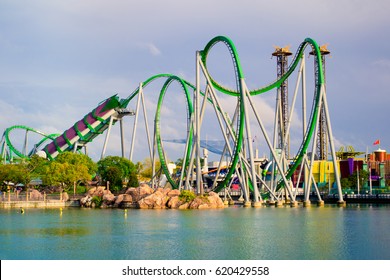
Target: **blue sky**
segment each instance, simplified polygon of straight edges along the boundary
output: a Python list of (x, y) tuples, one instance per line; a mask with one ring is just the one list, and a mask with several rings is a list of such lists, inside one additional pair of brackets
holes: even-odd
[[(157, 1), (110, 0), (30, 1), (0, 0), (0, 132), (10, 126), (18, 124), (29, 126), (47, 133), (62, 132), (89, 112), (101, 101), (116, 93), (122, 98), (127, 97), (141, 82), (158, 73), (170, 73), (178, 75), (194, 83), (195, 79), (195, 52), (202, 49), (210, 39), (218, 35), (225, 35), (233, 40), (240, 56), (248, 88), (261, 87), (276, 77), (276, 62), (270, 58), (275, 45), (281, 46), (290, 45), (293, 52), (306, 37), (311, 37), (321, 44), (327, 43), (331, 53), (326, 65), (327, 92), (336, 147), (351, 145), (360, 151), (373, 150), (372, 143), (377, 139), (381, 139), (381, 148), (389, 150), (390, 134), (387, 124), (390, 95), (388, 83), (390, 79), (390, 34), (389, 1), (338, 0), (318, 1), (303, 0), (289, 1), (242, 0), (238, 1), (181, 1), (177, 0)], [(169, 115), (185, 117), (185, 109), (176, 109), (184, 100), (170, 96), (171, 109), (167, 109), (165, 125), (167, 135), (177, 138), (182, 138), (184, 122), (170, 126)], [(107, 154), (119, 154), (118, 129), (114, 129)], [(93, 159), (98, 159), (104, 139), (103, 135), (92, 144), (89, 151)], [(274, 96), (262, 101), (265, 112), (274, 106)], [(142, 160), (147, 156), (141, 144), (135, 160)], [(153, 109), (156, 101), (151, 93), (147, 107)], [(224, 73), (223, 64), (216, 63), (215, 72)], [(23, 141), (22, 137), (15, 135), (15, 143)], [(125, 137), (130, 140), (130, 130)], [(130, 118), (126, 123), (132, 125)], [(153, 119), (153, 113), (147, 118)]]

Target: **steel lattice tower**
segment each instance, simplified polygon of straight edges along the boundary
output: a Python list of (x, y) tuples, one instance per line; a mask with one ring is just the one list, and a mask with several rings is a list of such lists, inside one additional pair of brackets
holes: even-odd
[[(328, 135), (327, 129), (326, 116), (324, 111), (325, 109), (323, 105), (322, 106), (320, 112), (319, 121), (319, 125), (317, 138), (316, 149), (316, 153), (318, 160), (327, 160), (328, 156), (328, 139), (327, 135)], [(322, 69), (324, 74), (324, 78), (325, 86), (326, 88), (326, 71), (325, 56), (331, 53), (330, 52), (327, 48), (327, 45), (324, 45), (320, 47), (322, 65)], [(315, 53), (311, 52), (309, 53), (312, 55)], [(315, 63), (317, 63), (317, 60), (315, 60)]]
[[(283, 149), (285, 148), (285, 154), (288, 159), (289, 155), (289, 139), (285, 142), (288, 144), (284, 148), (282, 143), (284, 143), (289, 116), (288, 93), (288, 83), (287, 78), (281, 85), (278, 89), (278, 95), (280, 99), (280, 103), (276, 105), (279, 106), (278, 125), (278, 148)], [(279, 47), (275, 47), (275, 51), (271, 55), (277, 57), (277, 79), (281, 78), (287, 71), (288, 67), (288, 56), (293, 55), (289, 50), (289, 46), (283, 48)]]

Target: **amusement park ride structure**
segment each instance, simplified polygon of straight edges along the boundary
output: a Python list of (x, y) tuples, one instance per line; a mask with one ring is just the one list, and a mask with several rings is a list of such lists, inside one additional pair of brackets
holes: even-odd
[[(197, 193), (204, 194), (201, 164), (201, 129), (205, 119), (206, 108), (214, 112), (217, 123), (214, 128), (219, 128), (224, 141), (223, 151), (214, 181), (209, 189), (218, 192), (230, 189), (232, 183), (238, 179), (245, 205), (259, 207), (265, 200), (275, 202), (289, 199), (291, 206), (297, 206), (298, 183), (302, 182), (304, 193), (304, 206), (310, 204), (309, 195), (315, 191), (319, 203), (323, 202), (321, 195), (313, 176), (313, 165), (316, 155), (320, 153), (322, 159), (328, 159), (327, 149), (329, 145), (330, 153), (329, 160), (333, 161), (335, 182), (340, 204), (344, 203), (342, 195), (326, 95), (324, 68), (324, 56), (330, 52), (319, 47), (314, 40), (307, 38), (300, 44), (289, 66), (286, 58), (292, 54), (287, 48), (277, 48), (273, 54), (277, 59), (278, 71), (276, 80), (266, 86), (251, 90), (247, 86), (240, 60), (234, 44), (228, 37), (216, 36), (202, 50), (196, 52), (196, 79), (195, 85), (177, 76), (169, 74), (161, 74), (153, 76), (144, 81), (124, 100), (115, 95), (103, 101), (93, 110), (63, 133), (59, 135), (48, 135), (25, 126), (13, 126), (5, 130), (0, 145), (2, 159), (6, 162), (12, 162), (14, 155), (25, 160), (37, 153), (51, 160), (55, 159), (58, 154), (67, 151), (77, 151), (106, 131), (106, 138), (101, 156), (104, 157), (111, 128), (118, 120), (121, 124), (122, 156), (125, 156), (123, 127), (122, 120), (124, 116), (133, 115), (134, 120), (129, 159), (132, 160), (140, 113), (144, 115), (147, 144), (151, 161), (160, 160), (162, 171), (173, 188), (188, 189), (195, 187)], [(163, 146), (161, 116), (165, 96), (172, 82), (178, 84), (184, 94), (187, 114), (185, 121), (187, 126), (183, 161), (179, 178), (174, 178), (169, 170), (167, 156)], [(219, 83), (210, 72), (208, 65), (208, 57), (216, 44), (222, 44), (227, 48), (233, 63), (236, 87), (233, 89)], [(266, 93), (270, 94), (273, 89), (277, 89), (274, 124), (272, 132), (267, 131), (264, 120), (256, 105), (255, 99)], [(144, 90), (150, 84), (159, 79), (165, 81), (159, 93), (154, 119), (153, 134), (149, 130)], [(266, 172), (272, 175), (267, 178), (257, 171), (253, 131), (255, 129), (262, 132), (255, 137), (262, 139), (265, 144), (264, 153), (269, 153), (269, 158)], [(311, 47), (311, 53), (314, 58), (314, 92), (311, 96), (312, 103), (311, 110), (307, 112), (306, 74), (305, 51), (307, 47)], [(10, 138), (10, 132), (16, 129), (26, 130), (23, 151), (19, 151), (14, 147)], [(302, 128), (299, 147), (294, 150), (290, 145), (291, 130), (296, 119), (301, 123), (293, 126)], [(236, 101), (233, 114), (224, 109), (221, 100), (226, 94)], [(28, 136), (32, 132), (43, 136), (42, 140), (37, 143), (31, 151), (27, 150)], [(288, 86), (287, 79), (293, 77), (294, 72), (296, 76), (295, 90), (290, 98), (287, 93)], [(127, 109), (130, 103), (135, 107), (135, 112)], [(223, 179), (218, 179), (223, 168), (224, 174)], [(292, 181), (293, 176), (298, 177), (297, 183)], [(301, 104), (301, 108), (296, 108), (297, 103)], [(222, 162), (226, 162), (226, 166), (222, 166)], [(155, 184), (153, 178), (151, 184)]]

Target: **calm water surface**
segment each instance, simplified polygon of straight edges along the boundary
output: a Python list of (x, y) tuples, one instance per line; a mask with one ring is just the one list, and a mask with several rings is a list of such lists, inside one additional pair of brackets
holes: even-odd
[(127, 214), (123, 209), (100, 209), (66, 208), (62, 212), (58, 209), (26, 209), (23, 215), (15, 209), (0, 209), (0, 259), (24, 259), (31, 260), (70, 259), (74, 260), (93, 259), (145, 259), (168, 260), (179, 259), (183, 260), (194, 259), (200, 260), (217, 259), (258, 259), (281, 260), (291, 259), (300, 260), (312, 259), (316, 260), (327, 259), (390, 259), (390, 206), (354, 205), (342, 208), (327, 205), (322, 208), (313, 207), (305, 208), (278, 208), (270, 207), (257, 209), (251, 208), (234, 207), (218, 210), (128, 210)]

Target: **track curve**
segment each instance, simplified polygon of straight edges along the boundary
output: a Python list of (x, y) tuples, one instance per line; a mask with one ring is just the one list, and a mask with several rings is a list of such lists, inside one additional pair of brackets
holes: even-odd
[(60, 134), (46, 134), (40, 131), (33, 128), (21, 125), (15, 125), (10, 127), (6, 128), (3, 134), (4, 144), (3, 142), (1, 148), (2, 152), (5, 148), (5, 145), (7, 145), (10, 151), (10, 153), (13, 153), (19, 157), (23, 159), (27, 159), (31, 157), (33, 151), (31, 151), (26, 155), (18, 150), (12, 143), (10, 137), (10, 133), (14, 130), (19, 129), (24, 130), (27, 132), (32, 132), (40, 135), (44, 137), (35, 145), (35, 150), (38, 150), (43, 143), (49, 140), (54, 140)]
[[(244, 78), (243, 71), (241, 67), (239, 58), (235, 47), (233, 43), (228, 37), (222, 36), (217, 36), (211, 40), (200, 53), (202, 57), (202, 61), (211, 80), (213, 87), (222, 92), (239, 98), (240, 106), (240, 126), (237, 141), (236, 150), (234, 154), (234, 159), (231, 166), (231, 170), (229, 170), (229, 179), (230, 179), (238, 161), (237, 157), (242, 144), (244, 117), (242, 105), (244, 96), (242, 90), (240, 80)], [(294, 71), (298, 65), (307, 46), (310, 45), (314, 54), (316, 62), (316, 72), (318, 76), (316, 82), (313, 105), (309, 122), (304, 138), (292, 165), (288, 170), (286, 175), (286, 179), (290, 179), (293, 174), (300, 164), (312, 138), (318, 118), (319, 110), (318, 105), (320, 101), (320, 96), (321, 88), (324, 83), (324, 77), (320, 49), (317, 43), (312, 38), (306, 38), (299, 46), (294, 58), (285, 74), (281, 77), (273, 82), (263, 87), (249, 91), (251, 96), (261, 94), (269, 91), (280, 86)], [(217, 43), (224, 43), (228, 48), (231, 54), (235, 70), (237, 83), (240, 85), (237, 90), (230, 89), (217, 82), (212, 76), (207, 69), (207, 58), (210, 51)], [(284, 186), (284, 181), (280, 180), (277, 186), (277, 191)], [(216, 188), (218, 192), (226, 186), (225, 182)]]
[(187, 84), (180, 78), (176, 76), (169, 76), (165, 82), (160, 92), (159, 99), (158, 98), (157, 108), (155, 116), (155, 124), (156, 140), (157, 148), (159, 156), (162, 169), (168, 180), (173, 188), (178, 188), (177, 183), (173, 179), (168, 169), (166, 159), (162, 145), (160, 122), (161, 111), (165, 94), (167, 90), (171, 83), (175, 81), (179, 83), (183, 90), (187, 103), (187, 118), (188, 144), (186, 152), (185, 150), (187, 161), (184, 163), (187, 167), (191, 151), (193, 135), (193, 128), (191, 125), (190, 120), (193, 113), (193, 108), (191, 96), (188, 91)]

